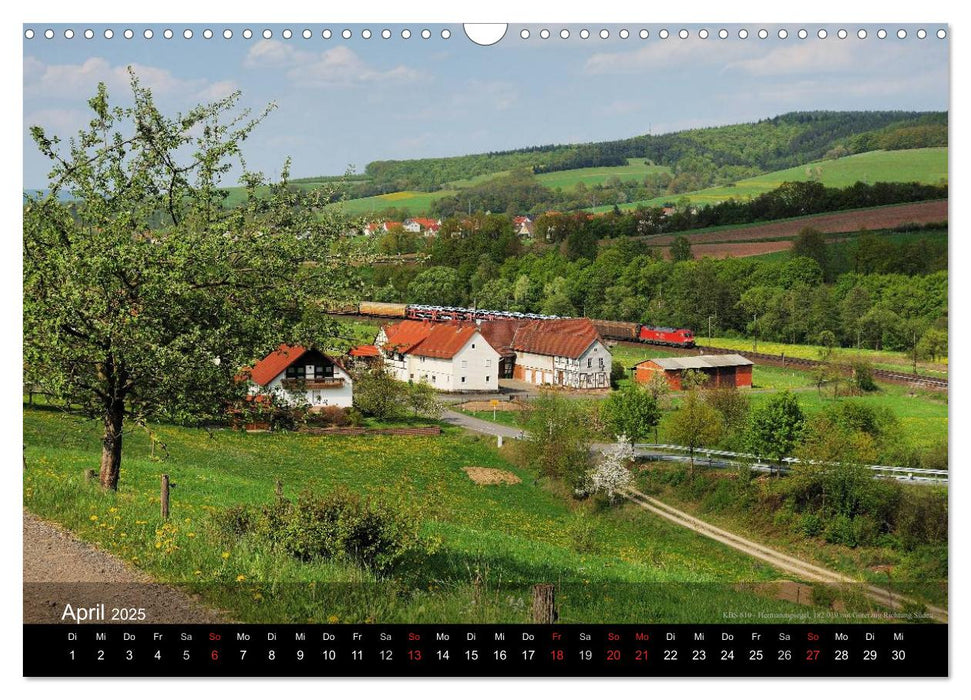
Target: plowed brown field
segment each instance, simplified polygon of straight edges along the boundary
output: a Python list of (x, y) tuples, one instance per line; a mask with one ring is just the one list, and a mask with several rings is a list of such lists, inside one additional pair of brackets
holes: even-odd
[[(854, 232), (865, 228), (871, 230), (886, 229), (909, 223), (923, 224), (940, 222), (948, 220), (948, 200), (935, 200), (930, 201), (808, 216), (784, 221), (759, 224), (737, 228), (709, 231), (702, 229), (695, 232), (648, 237), (647, 241), (653, 246), (668, 246), (677, 235), (684, 235), (692, 244), (709, 243), (724, 243), (790, 237), (795, 237), (804, 227), (812, 227), (824, 233)], [(778, 241), (779, 246), (746, 253), (732, 253), (738, 256), (753, 255), (787, 249), (789, 245), (784, 241)]]

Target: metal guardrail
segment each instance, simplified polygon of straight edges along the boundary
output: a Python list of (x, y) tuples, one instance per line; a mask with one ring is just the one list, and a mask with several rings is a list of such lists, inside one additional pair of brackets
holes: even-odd
[[(749, 466), (762, 469), (768, 468), (789, 471), (794, 464), (804, 463), (825, 466), (840, 466), (839, 462), (824, 462), (812, 460), (803, 460), (793, 457), (788, 457), (781, 460), (782, 464), (755, 454), (703, 448), (695, 448), (694, 453), (698, 459), (710, 460), (714, 457), (726, 458), (738, 466)], [(949, 470), (909, 468), (880, 465), (864, 465), (868, 469), (883, 477), (909, 481), (930, 481), (945, 483), (949, 481)], [(636, 443), (635, 448), (687, 453), (692, 451), (690, 447), (680, 445), (651, 443)], [(741, 462), (736, 460), (746, 460)]]

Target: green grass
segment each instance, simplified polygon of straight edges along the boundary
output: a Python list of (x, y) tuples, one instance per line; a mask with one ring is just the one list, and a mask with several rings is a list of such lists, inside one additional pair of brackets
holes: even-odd
[[(868, 231), (896, 245), (907, 243), (915, 243), (921, 240), (925, 240), (932, 245), (941, 245), (946, 247), (948, 240), (948, 231), (940, 229), (930, 229), (921, 231), (897, 232), (885, 230)], [(827, 234), (831, 259), (844, 257), (848, 258), (855, 249), (857, 244), (855, 240), (861, 232)], [(766, 262), (784, 262), (790, 259), (791, 255), (789, 250), (784, 250), (749, 257)], [(699, 255), (703, 255), (704, 244), (696, 244), (695, 249)], [(795, 240), (795, 237), (787, 237), (783, 240)]]
[(559, 171), (537, 175), (536, 180), (541, 184), (552, 189), (560, 188), (565, 189), (571, 189), (581, 182), (588, 186), (605, 184), (608, 179), (616, 177), (622, 181), (641, 180), (646, 176), (652, 174), (669, 173), (671, 169), (667, 166), (648, 165), (643, 158), (630, 158), (626, 166), (596, 167)]
[[(883, 366), (909, 372), (913, 369), (912, 359), (905, 352), (886, 351), (861, 348), (861, 349), (844, 349), (836, 351), (842, 354), (852, 354), (861, 356), (878, 366)], [(796, 358), (815, 360), (819, 359), (822, 346), (759, 341), (757, 345), (758, 352)], [(753, 342), (749, 339), (713, 337), (710, 342), (706, 336), (697, 340), (701, 344), (723, 349), (753, 351)], [(918, 362), (918, 369), (922, 368), (929, 374), (941, 375), (941, 373), (932, 373), (928, 370), (941, 368), (933, 365), (947, 366), (947, 358), (940, 358), (937, 363)], [(942, 374), (946, 377), (946, 371)]]
[[(449, 429), (441, 437), (329, 436), (258, 434), (151, 426), (168, 451), (164, 462), (151, 459), (148, 436), (140, 429), (127, 434), (119, 493), (105, 494), (82, 478), (82, 470), (98, 466), (99, 444), (96, 424), (55, 410), (25, 409), (24, 507), (162, 579), (185, 588), (239, 620), (287, 622), (308, 621), (457, 622), (527, 621), (531, 583), (550, 581), (561, 585), (561, 621), (716, 621), (724, 610), (794, 611), (795, 606), (734, 590), (735, 582), (773, 580), (780, 574), (741, 554), (670, 524), (630, 504), (604, 511), (573, 505), (529, 470), (515, 466), (488, 441)], [(260, 505), (272, 500), (275, 479), (281, 479), (288, 498), (305, 489), (327, 491), (341, 484), (356, 492), (381, 496), (420, 510), (424, 535), (439, 542), (438, 550), (400, 568), (392, 579), (382, 579), (349, 563), (329, 561), (301, 563), (248, 538), (224, 540), (213, 526), (213, 513), (236, 504)], [(460, 470), (464, 465), (507, 469), (523, 479), (521, 485), (478, 487)], [(171, 521), (159, 520), (159, 476), (164, 472), (174, 481)]]
[(518, 418), (521, 412), (519, 411), (498, 410), (494, 411), (480, 411), (458, 410), (460, 412), (473, 417), (512, 427), (519, 427)]
[[(738, 181), (734, 186), (716, 187), (678, 195), (672, 195), (621, 205), (620, 209), (631, 209), (637, 206), (660, 206), (685, 196), (695, 204), (713, 204), (730, 198), (748, 199), (776, 188), (786, 181), (806, 181), (817, 178), (827, 187), (847, 187), (859, 181), (871, 184), (877, 182), (910, 182), (915, 181), (928, 184), (936, 184), (948, 177), (948, 157), (946, 147), (891, 151), (875, 151), (858, 154), (834, 160), (819, 161)], [(596, 207), (589, 211), (606, 211), (612, 207)]]
[(405, 191), (370, 197), (347, 200), (340, 205), (349, 216), (363, 216), (375, 213), (392, 207), (406, 211), (411, 215), (420, 215), (428, 212), (433, 201), (441, 197), (455, 194), (455, 190), (442, 190), (434, 192)]
[[(879, 383), (879, 391), (853, 398), (861, 403), (890, 408), (900, 421), (900, 428), (907, 440), (918, 449), (928, 449), (948, 440), (948, 406), (946, 393), (929, 391), (914, 392), (909, 386)], [(832, 401), (832, 392), (824, 388), (822, 396), (818, 392), (809, 373), (794, 369), (756, 365), (753, 369), (753, 385), (750, 394), (753, 407), (767, 400), (774, 392), (788, 389), (796, 392), (803, 409), (808, 412), (816, 412)], [(622, 362), (624, 367), (629, 368), (646, 359), (674, 355), (669, 350), (649, 346), (617, 345), (612, 348), (614, 362)], [(813, 359), (811, 347), (759, 342), (759, 352), (778, 353), (785, 352), (790, 357), (806, 356)], [(733, 349), (751, 350), (751, 342), (742, 340), (714, 338), (711, 345)], [(662, 419), (659, 431), (662, 441), (666, 440), (666, 427), (672, 415), (669, 411)], [(868, 352), (867, 358), (875, 361), (893, 353)]]

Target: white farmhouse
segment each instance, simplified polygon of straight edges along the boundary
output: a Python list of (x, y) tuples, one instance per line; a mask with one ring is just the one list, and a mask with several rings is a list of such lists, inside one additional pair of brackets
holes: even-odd
[(585, 318), (534, 320), (523, 323), (516, 329), (509, 346), (515, 354), (513, 377), (531, 384), (561, 386), (580, 389), (609, 388), (612, 360), (610, 353), (590, 320)]
[(250, 393), (255, 394), (263, 390), (269, 391), (291, 404), (308, 403), (312, 410), (330, 406), (351, 407), (353, 399), (353, 380), (342, 364), (317, 350), (296, 346), (281, 345), (277, 350), (271, 353), (249, 370), (249, 379), (252, 383)]
[(498, 391), (499, 366), (500, 355), (483, 337), (473, 323), (434, 323), (426, 321), (405, 320), (382, 328), (375, 342), (383, 358), (386, 369), (398, 380), (408, 382), (426, 382), (436, 389), (444, 392), (485, 391)]

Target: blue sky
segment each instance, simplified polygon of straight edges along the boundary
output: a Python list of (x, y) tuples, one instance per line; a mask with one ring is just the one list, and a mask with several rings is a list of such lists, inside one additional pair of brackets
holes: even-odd
[[(293, 38), (282, 39), (283, 25), (271, 26), (274, 37), (242, 39), (243, 25), (210, 25), (216, 35), (208, 41), (201, 36), (204, 26), (191, 25), (195, 37), (186, 41), (178, 24), (173, 39), (162, 38), (163, 25), (112, 25), (116, 37), (106, 41), (100, 24), (94, 39), (82, 38), (83, 25), (44, 25), (55, 29), (55, 38), (24, 39), (24, 187), (44, 187), (48, 165), (37, 155), (26, 128), (39, 123), (52, 133), (68, 137), (86, 122), (86, 102), (101, 80), (118, 99), (127, 96), (127, 66), (131, 64), (165, 110), (181, 110), (240, 88), (244, 104), (258, 110), (272, 100), (279, 106), (243, 147), (249, 168), (275, 174), (287, 156), (292, 156), (294, 177), (341, 173), (351, 164), (359, 170), (370, 160), (453, 155), (542, 144), (602, 140), (753, 120), (795, 110), (832, 109), (947, 110), (949, 96), (948, 41), (935, 38), (936, 25), (927, 25), (930, 35), (921, 41), (909, 25), (907, 39), (877, 38), (875, 25), (856, 25), (847, 39), (838, 39), (835, 26), (811, 25), (808, 39), (796, 38), (800, 25), (785, 25), (790, 38), (778, 39), (779, 25), (765, 25), (770, 38), (756, 37), (760, 25), (745, 25), (750, 36), (742, 41), (733, 25), (728, 39), (697, 37), (701, 25), (685, 25), (691, 37), (660, 39), (655, 25), (631, 25), (629, 39), (619, 38), (620, 25), (607, 25), (611, 37), (579, 39), (580, 25), (568, 25), (570, 39), (558, 37), (563, 25), (547, 25), (553, 36), (541, 40), (539, 25), (512, 25), (500, 44), (481, 48), (465, 38), (460, 25), (450, 25), (450, 39), (438, 37), (443, 25), (433, 26), (432, 39), (419, 38), (417, 24), (410, 39), (399, 38), (404, 25), (339, 25), (330, 39), (321, 38), (322, 25), (291, 25)], [(869, 31), (868, 39), (859, 40), (854, 33), (861, 26)], [(826, 40), (815, 37), (820, 26), (829, 31)], [(338, 35), (345, 26), (352, 28), (352, 39)], [(141, 37), (146, 26), (154, 30), (154, 39)], [(389, 40), (378, 35), (385, 26), (393, 32)], [(136, 33), (131, 40), (121, 36), (129, 26)], [(360, 37), (365, 26), (373, 31), (372, 39)], [(312, 39), (301, 38), (305, 26), (313, 31)], [(62, 35), (69, 26), (76, 32), (71, 40)], [(529, 40), (519, 38), (524, 27), (532, 33)], [(221, 37), (225, 28), (233, 30), (232, 40)], [(649, 31), (648, 39), (638, 38), (642, 27)]]

